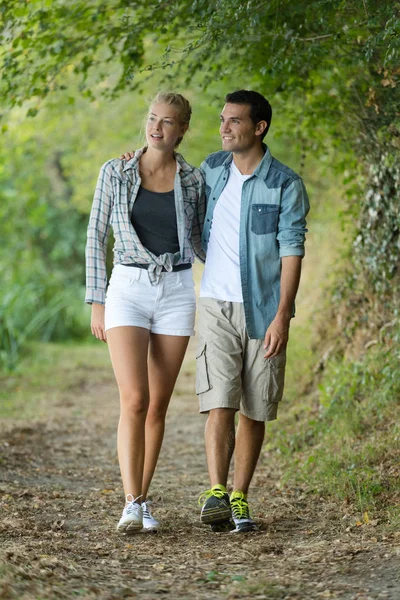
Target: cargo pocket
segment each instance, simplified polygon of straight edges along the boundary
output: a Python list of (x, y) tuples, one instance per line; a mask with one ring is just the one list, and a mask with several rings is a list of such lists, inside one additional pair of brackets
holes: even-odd
[(207, 356), (206, 352), (207, 348), (207, 344), (202, 344), (199, 348), (198, 352), (196, 356), (196, 394), (201, 394), (209, 391), (212, 387), (210, 384), (209, 377), (207, 361)]
[(251, 225), (251, 231), (258, 235), (271, 233), (277, 231), (279, 211), (279, 206), (274, 204), (252, 204)]
[(278, 355), (269, 359), (268, 358), (269, 369), (267, 383), (266, 399), (268, 404), (277, 404), (282, 398), (283, 394), (285, 374), (286, 358), (286, 350)]

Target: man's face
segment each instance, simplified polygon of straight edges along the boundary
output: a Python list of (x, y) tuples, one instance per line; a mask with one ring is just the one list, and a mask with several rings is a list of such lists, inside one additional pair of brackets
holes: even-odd
[(223, 109), (220, 118), (221, 122), (220, 129), (223, 150), (238, 153), (245, 152), (260, 143), (260, 135), (256, 135), (257, 127), (250, 118), (250, 106), (245, 104), (236, 104), (226, 103)]

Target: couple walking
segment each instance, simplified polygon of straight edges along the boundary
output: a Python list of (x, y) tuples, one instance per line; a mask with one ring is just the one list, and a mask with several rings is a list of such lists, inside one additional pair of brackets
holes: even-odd
[[(120, 418), (118, 428), (118, 455), (126, 502), (117, 530), (127, 533), (160, 528), (151, 511), (148, 493), (162, 444), (167, 409), (194, 324), (196, 303), (191, 266), (196, 255), (205, 265), (198, 306), (199, 320), (196, 384), (201, 413), (208, 413), (205, 429), (205, 446), (211, 487), (202, 496), (201, 521), (216, 531), (246, 532), (257, 529), (246, 498), (262, 447), (266, 421), (275, 420), (283, 389), (289, 327), (300, 277), (309, 204), (302, 180), (290, 169), (272, 157), (263, 140), (271, 124), (272, 112), (269, 102), (258, 92), (242, 90), (227, 95), (220, 119), (222, 150), (207, 157), (198, 170), (187, 163), (176, 150), (190, 124), (191, 106), (181, 94), (159, 93), (150, 105), (146, 125), (146, 146), (120, 159), (112, 159), (101, 167), (90, 217), (86, 250), (87, 280), (86, 302), (92, 304), (91, 330), (98, 339), (107, 341), (120, 396)], [(107, 288), (106, 253), (110, 226), (114, 234), (114, 268)], [(229, 465), (234, 453), (234, 487), (230, 497), (227, 490)], [(239, 412), (238, 425), (235, 432), (235, 412)]]

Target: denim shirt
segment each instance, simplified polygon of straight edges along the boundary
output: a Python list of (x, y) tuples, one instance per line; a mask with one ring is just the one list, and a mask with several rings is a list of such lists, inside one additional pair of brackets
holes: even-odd
[[(309, 210), (309, 200), (302, 180), (295, 172), (272, 157), (268, 148), (263, 144), (264, 157), (250, 178), (244, 182), (242, 190), (239, 238), (239, 253), (241, 282), (247, 333), (250, 339), (263, 339), (267, 329), (277, 313), (280, 297), (281, 258), (288, 256), (304, 256), (304, 247), (306, 228), (306, 216)], [(210, 234), (215, 206), (228, 180), (233, 157), (232, 153), (221, 151), (209, 155), (200, 167), (205, 177), (206, 187), (207, 208), (202, 237), (203, 248), (206, 253)]]

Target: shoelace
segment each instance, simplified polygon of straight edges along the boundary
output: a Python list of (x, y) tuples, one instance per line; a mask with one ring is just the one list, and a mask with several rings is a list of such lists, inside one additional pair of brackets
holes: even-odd
[(147, 517), (148, 518), (152, 518), (150, 507), (152, 505), (152, 501), (148, 500), (149, 501), (143, 501), (142, 504), (143, 512), (143, 516)]
[(211, 497), (212, 496), (214, 496), (221, 499), (225, 496), (226, 492), (223, 491), (218, 489), (210, 489), (205, 491), (199, 496), (198, 503), (200, 505), (205, 503), (207, 499)]
[(250, 515), (248, 503), (246, 499), (242, 497), (238, 497), (230, 500), (230, 503), (233, 516), (238, 519), (245, 518), (249, 518)]
[(140, 494), (138, 497), (134, 498), (132, 494), (127, 494), (126, 497), (126, 501), (127, 505), (125, 509), (128, 514), (130, 514), (138, 509), (133, 505), (136, 504), (138, 499), (142, 497)]

